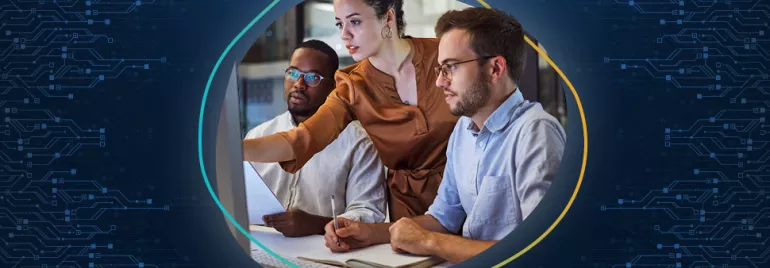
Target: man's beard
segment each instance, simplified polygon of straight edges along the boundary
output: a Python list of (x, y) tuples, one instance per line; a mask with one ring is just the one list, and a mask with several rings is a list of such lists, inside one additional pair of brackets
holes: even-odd
[(455, 107), (451, 109), (451, 113), (455, 116), (467, 116), (469, 117), (477, 113), (480, 108), (487, 102), (490, 96), (491, 86), (488, 81), (486, 73), (481, 70), (479, 70), (475, 80), (471, 86), (461, 95), (458, 95), (459, 99)]
[(313, 115), (313, 114), (317, 111), (309, 108), (293, 108), (290, 106), (288, 110), (289, 111), (291, 115), (295, 116), (304, 117), (309, 117)]
[(290, 101), (292, 94), (301, 95), (306, 101), (305, 103), (308, 105), (310, 104), (310, 98), (306, 95), (300, 92), (295, 92), (291, 93), (287, 99), (287, 105), (289, 113), (293, 116), (305, 117), (309, 117), (313, 115), (317, 110), (321, 106), (317, 107), (310, 107), (308, 106), (300, 107), (293, 105)]

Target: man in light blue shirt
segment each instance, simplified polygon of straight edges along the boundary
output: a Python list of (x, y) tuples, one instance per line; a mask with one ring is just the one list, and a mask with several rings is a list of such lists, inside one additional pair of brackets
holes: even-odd
[[(529, 216), (548, 190), (559, 168), (567, 137), (560, 123), (537, 103), (525, 101), (517, 86), (523, 65), (525, 42), (520, 24), (512, 17), (498, 10), (482, 8), (469, 8), (461, 11), (449, 11), (440, 18), (436, 26), (436, 33), (440, 40), (436, 84), (443, 89), (452, 113), (461, 117), (450, 138), (447, 153), (447, 163), (437, 197), (425, 215), (401, 219), (395, 223), (381, 224), (364, 224), (343, 220), (341, 229), (336, 231), (327, 224), (326, 245), (333, 251), (345, 251), (353, 248), (389, 242), (394, 250), (421, 255), (433, 255), (454, 263), (463, 261), (487, 249), (507, 235)], [(337, 240), (341, 241), (340, 246), (335, 245)]]

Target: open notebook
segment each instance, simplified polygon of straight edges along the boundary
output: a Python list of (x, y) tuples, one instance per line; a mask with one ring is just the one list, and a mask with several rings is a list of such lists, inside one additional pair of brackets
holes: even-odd
[[(315, 235), (297, 238), (288, 238), (271, 228), (260, 226), (250, 226), (251, 232), (249, 233), (262, 244), (281, 256), (330, 265), (337, 266), (361, 268), (419, 268), (432, 267), (444, 262), (441, 258), (395, 253), (389, 244), (378, 245), (343, 253), (332, 253), (326, 246), (322, 235)], [(252, 242), (252, 248), (257, 247)]]
[(441, 259), (433, 257), (419, 256), (408, 254), (401, 254), (394, 252), (389, 244), (383, 244), (341, 253), (334, 253), (327, 249), (325, 250), (302, 253), (296, 258), (331, 265), (348, 267), (365, 268), (419, 268), (432, 267), (443, 262)]

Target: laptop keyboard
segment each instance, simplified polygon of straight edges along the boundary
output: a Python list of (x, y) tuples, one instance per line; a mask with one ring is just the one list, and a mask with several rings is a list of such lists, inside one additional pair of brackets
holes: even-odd
[[(257, 249), (252, 249), (251, 254), (252, 259), (253, 259), (262, 266), (265, 267), (276, 268), (293, 267), (288, 265), (280, 260), (274, 257), (265, 251), (259, 248), (255, 248)], [(281, 256), (282, 257), (296, 266), (294, 267), (310, 268), (324, 268), (335, 267), (333, 266), (329, 266), (318, 263), (307, 261), (302, 260), (294, 258), (288, 258)]]

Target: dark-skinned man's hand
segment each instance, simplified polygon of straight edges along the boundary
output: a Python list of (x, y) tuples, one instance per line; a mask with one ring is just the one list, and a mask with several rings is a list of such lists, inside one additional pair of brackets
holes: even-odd
[(265, 223), (265, 226), (274, 228), (285, 236), (288, 237), (299, 237), (317, 234), (324, 234), (324, 226), (332, 219), (316, 215), (310, 214), (301, 210), (293, 209), (286, 212), (262, 216)]

